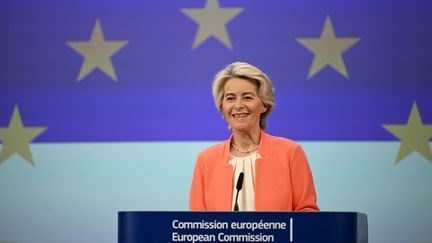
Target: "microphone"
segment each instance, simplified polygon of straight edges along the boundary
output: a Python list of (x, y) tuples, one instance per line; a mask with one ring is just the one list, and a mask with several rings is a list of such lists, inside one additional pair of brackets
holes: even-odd
[(242, 171), (239, 175), (237, 182), (236, 189), (237, 190), (235, 202), (234, 209), (233, 211), (239, 211), (238, 200), (239, 191), (241, 190), (243, 185), (243, 180), (244, 174)]

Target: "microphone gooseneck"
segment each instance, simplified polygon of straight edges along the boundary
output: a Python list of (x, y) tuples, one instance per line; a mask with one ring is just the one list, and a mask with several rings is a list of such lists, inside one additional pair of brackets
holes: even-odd
[(237, 189), (235, 203), (233, 211), (239, 211), (238, 201), (238, 197), (239, 193), (242, 188), (243, 184), (243, 180), (244, 174), (242, 171), (239, 175), (236, 186), (236, 191)]

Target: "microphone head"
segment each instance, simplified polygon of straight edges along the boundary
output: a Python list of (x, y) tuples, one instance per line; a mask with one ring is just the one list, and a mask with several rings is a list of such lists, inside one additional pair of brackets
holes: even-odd
[(237, 190), (241, 190), (242, 189), (243, 181), (244, 174), (242, 171), (239, 175), (236, 187)]

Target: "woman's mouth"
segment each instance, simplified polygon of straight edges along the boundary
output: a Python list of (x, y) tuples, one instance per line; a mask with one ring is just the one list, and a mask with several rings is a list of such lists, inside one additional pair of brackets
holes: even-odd
[(232, 117), (235, 119), (241, 119), (245, 118), (250, 114), (248, 113), (235, 113), (237, 114), (232, 114)]

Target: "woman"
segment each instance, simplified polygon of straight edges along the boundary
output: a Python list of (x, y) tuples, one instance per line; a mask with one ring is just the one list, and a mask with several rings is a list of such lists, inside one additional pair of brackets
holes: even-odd
[[(266, 126), (266, 118), (272, 110), (275, 103), (274, 90), (269, 78), (257, 68), (247, 63), (236, 62), (231, 64), (217, 74), (213, 83), (213, 96), (217, 107), (227, 121), (232, 132), (231, 137), (225, 142), (209, 147), (198, 155), (192, 182), (190, 194), (190, 209), (197, 211), (232, 211), (237, 200), (240, 211), (318, 211), (319, 209), (316, 203), (316, 194), (310, 169), (305, 154), (300, 146), (293, 141), (283, 138), (269, 135), (263, 131)], [(240, 192), (237, 197), (237, 186), (240, 173), (244, 174)]]

